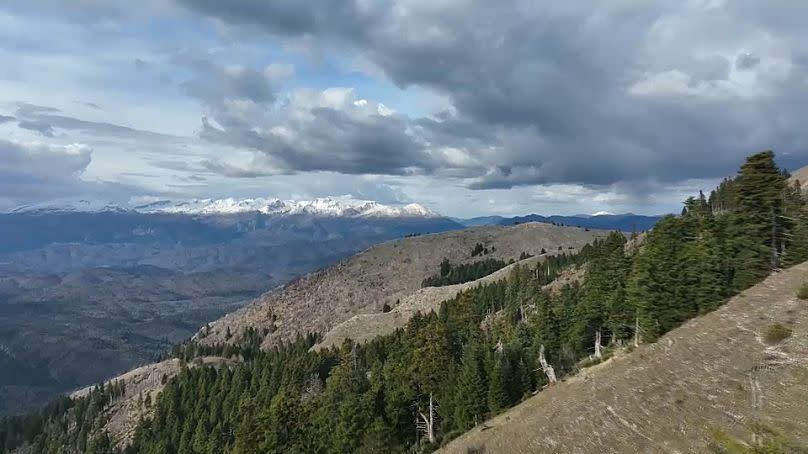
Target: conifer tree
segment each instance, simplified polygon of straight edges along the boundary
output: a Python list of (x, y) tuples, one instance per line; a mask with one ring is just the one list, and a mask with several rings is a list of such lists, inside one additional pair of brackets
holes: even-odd
[(479, 345), (471, 342), (466, 348), (463, 355), (456, 387), (455, 408), (456, 427), (466, 430), (483, 420), (487, 406), (487, 397), (483, 363)]

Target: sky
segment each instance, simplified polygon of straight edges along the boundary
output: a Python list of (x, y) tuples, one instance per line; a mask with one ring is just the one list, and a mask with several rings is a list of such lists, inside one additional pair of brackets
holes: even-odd
[(569, 1), (523, 0), (225, 0), (6, 0), (0, 3), (0, 209), (79, 198), (131, 205), (161, 199), (275, 197), (286, 199), (345, 196), (391, 204), (419, 203), (450, 216), (593, 213), (601, 211), (655, 214), (680, 211), (682, 200), (734, 173), (747, 154), (772, 148), (784, 168), (808, 166), (808, 2), (789, 0), (591, 0)]

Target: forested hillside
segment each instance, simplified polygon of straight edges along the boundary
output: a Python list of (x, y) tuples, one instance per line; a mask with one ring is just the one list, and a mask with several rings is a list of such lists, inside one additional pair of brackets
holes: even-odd
[[(362, 345), (347, 341), (337, 349), (311, 351), (315, 334), (265, 351), (260, 349), (264, 333), (251, 329), (239, 334), (241, 345), (187, 345), (175, 352), (183, 361), (193, 362), (198, 355), (237, 355), (244, 360), (233, 367), (188, 367), (168, 382), (156, 401), (142, 403), (153, 408), (152, 416), (142, 421), (127, 452), (160, 453), (353, 452), (428, 452), (559, 380), (614, 354), (654, 340), (692, 318), (714, 310), (733, 295), (761, 281), (772, 272), (808, 260), (808, 214), (799, 190), (787, 184), (788, 174), (775, 165), (773, 152), (762, 152), (749, 157), (735, 178), (727, 180), (708, 197), (702, 194), (687, 200), (681, 216), (664, 217), (639, 245), (616, 232), (583, 248), (577, 255), (528, 267), (517, 267), (507, 279), (466, 290), (440, 305), (440, 311), (413, 317), (405, 328)], [(103, 427), (103, 406), (116, 395), (106, 387), (85, 398), (62, 403), (37, 415), (5, 420), (0, 431), (0, 444), (8, 450), (30, 445), (32, 452), (112, 452), (116, 443), (94, 428)], [(550, 293), (542, 288), (566, 264), (580, 263), (587, 270), (583, 280)]]

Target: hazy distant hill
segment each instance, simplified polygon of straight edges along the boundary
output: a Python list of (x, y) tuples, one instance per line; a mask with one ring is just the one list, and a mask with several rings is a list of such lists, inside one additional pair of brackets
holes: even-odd
[(564, 216), (556, 215), (546, 216), (534, 214), (512, 217), (490, 216), (456, 220), (466, 226), (491, 225), (512, 225), (527, 222), (538, 222), (607, 230), (618, 230), (626, 232), (636, 231), (638, 232), (647, 230), (654, 226), (662, 216), (650, 216), (630, 214), (609, 214)]

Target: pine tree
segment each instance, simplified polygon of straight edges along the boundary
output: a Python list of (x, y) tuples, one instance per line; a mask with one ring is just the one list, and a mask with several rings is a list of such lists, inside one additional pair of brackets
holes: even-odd
[(737, 191), (738, 209), (736, 213), (736, 223), (733, 237), (736, 241), (736, 286), (738, 290), (747, 288), (760, 280), (772, 270), (779, 267), (783, 243), (783, 196), (786, 178), (774, 163), (774, 152), (766, 151), (749, 156), (741, 168), (737, 181)]
[(488, 387), (487, 398), (489, 411), (495, 415), (508, 406), (508, 395), (506, 387), (505, 371), (503, 369), (502, 358), (497, 356), (495, 352), (490, 358), (487, 376), (488, 378)]
[(465, 348), (461, 364), (455, 392), (455, 423), (457, 427), (465, 430), (475, 425), (483, 419), (487, 406), (486, 386), (481, 352), (478, 344), (473, 343)]

